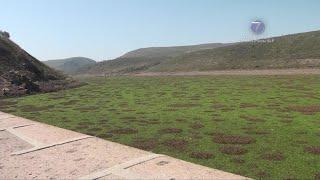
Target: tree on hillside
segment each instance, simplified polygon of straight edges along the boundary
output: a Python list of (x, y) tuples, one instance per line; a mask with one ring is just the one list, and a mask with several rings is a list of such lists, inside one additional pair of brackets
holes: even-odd
[(4, 31), (4, 35), (6, 38), (10, 38), (10, 33), (6, 31)]
[(6, 31), (0, 31), (0, 37), (9, 38), (10, 38), (10, 33)]

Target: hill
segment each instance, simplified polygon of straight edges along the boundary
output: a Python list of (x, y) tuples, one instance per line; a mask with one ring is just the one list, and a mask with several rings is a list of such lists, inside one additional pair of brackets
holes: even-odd
[[(320, 31), (311, 32), (302, 33), (277, 37), (250, 42), (242, 42), (231, 44), (219, 44), (215, 47), (202, 49), (193, 48), (185, 51), (175, 47), (160, 48), (149, 48), (136, 50), (128, 53), (121, 57), (111, 61), (104, 61), (86, 70), (88, 74), (97, 74), (106, 73), (119, 74), (143, 72), (179, 72), (202, 71), (222, 70), (241, 69), (272, 69), (295, 68), (320, 68)], [(188, 49), (187, 46), (181, 49)], [(171, 53), (171, 48), (174, 49)]]
[(191, 71), (229, 70), (232, 69), (272, 69), (295, 68), (320, 68), (320, 31), (311, 32), (289, 35), (261, 40), (253, 42), (245, 42), (232, 45), (225, 47), (208, 50), (205, 50), (188, 53), (182, 55), (171, 59), (149, 69), (148, 71), (164, 72)]
[(111, 74), (118, 74), (134, 72), (144, 71), (165, 61), (183, 54), (201, 50), (210, 49), (221, 47), (228, 45), (229, 44), (214, 43), (209, 44), (205, 44), (189, 46), (160, 47), (156, 47), (144, 48), (136, 50), (129, 52), (118, 58), (113, 60), (104, 61), (96, 64), (95, 66), (89, 67), (80, 73), (97, 74), (104, 74), (102, 73)]
[(80, 70), (84, 68), (95, 64), (97, 62), (93, 60), (88, 58), (82, 57), (73, 57), (71, 58), (62, 59), (54, 60), (50, 60), (42, 62), (44, 63), (50, 67), (63, 72), (67, 74), (74, 74), (78, 72)]
[(28, 94), (38, 92), (44, 92), (53, 91), (71, 86), (71, 80), (67, 79), (67, 77), (60, 73), (50, 68), (36, 59), (21, 48), (7, 37), (0, 37), (0, 96), (10, 96)]
[(204, 44), (198, 45), (184, 46), (164, 47), (157, 47), (143, 48), (129, 52), (119, 58), (133, 58), (142, 57), (149, 58), (168, 57), (173, 57), (178, 56), (185, 53), (191, 52), (208, 49), (212, 49), (214, 48), (226, 46), (228, 44), (216, 43), (213, 43), (209, 44)]

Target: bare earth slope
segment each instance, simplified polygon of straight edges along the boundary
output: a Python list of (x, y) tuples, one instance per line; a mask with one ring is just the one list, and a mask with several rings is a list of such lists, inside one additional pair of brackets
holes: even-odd
[(38, 92), (52, 91), (63, 87), (68, 86), (68, 82), (65, 76), (48, 67), (44, 64), (39, 61), (25, 51), (12, 41), (6, 38), (0, 38), (0, 96), (10, 96), (28, 94)]

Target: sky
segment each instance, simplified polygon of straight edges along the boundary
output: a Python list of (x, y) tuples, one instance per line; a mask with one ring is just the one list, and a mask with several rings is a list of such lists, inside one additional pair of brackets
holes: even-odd
[[(246, 41), (254, 39), (309, 31), (320, 30), (320, 0), (0, 0), (1, 9), (0, 14), (0, 29), (10, 32), (12, 39), (31, 54), (40, 60), (56, 59), (79, 56), (88, 57), (98, 61), (112, 59), (122, 55), (127, 52), (136, 49), (146, 47), (187, 45), (209, 43)], [(261, 19), (266, 25), (266, 30), (264, 34), (257, 37), (250, 32), (250, 22)]]

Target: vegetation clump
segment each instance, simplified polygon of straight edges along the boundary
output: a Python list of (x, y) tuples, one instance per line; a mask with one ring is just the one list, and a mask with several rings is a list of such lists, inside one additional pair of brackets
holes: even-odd
[(306, 115), (313, 115), (319, 112), (320, 112), (320, 105), (310, 105), (308, 106), (292, 106), (288, 108), (289, 110), (296, 111), (302, 113)]
[(188, 141), (181, 139), (167, 139), (169, 140), (165, 140), (163, 143), (164, 145), (173, 149), (180, 150), (184, 150), (188, 144)]
[(310, 154), (320, 155), (320, 147), (316, 146), (312, 146), (308, 147), (305, 147), (305, 152), (312, 153)]
[(213, 142), (220, 144), (250, 144), (255, 142), (255, 139), (251, 137), (247, 136), (243, 136), (229, 135), (225, 135), (221, 134), (219, 135), (215, 135), (213, 138)]
[(278, 152), (275, 152), (271, 153), (267, 153), (262, 155), (262, 157), (264, 160), (275, 161), (281, 161), (285, 159), (284, 155), (282, 154), (284, 153)]
[(166, 134), (175, 134), (180, 133), (184, 130), (177, 128), (167, 128), (159, 130), (159, 133)]
[(152, 150), (158, 146), (158, 140), (154, 139), (139, 139), (134, 141), (133, 140), (132, 146), (137, 148), (149, 151)]

